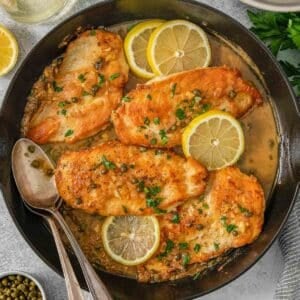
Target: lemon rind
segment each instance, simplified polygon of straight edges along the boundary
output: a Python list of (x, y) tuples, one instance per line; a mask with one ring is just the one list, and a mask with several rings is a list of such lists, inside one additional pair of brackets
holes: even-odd
[[(132, 72), (137, 76), (142, 78), (149, 79), (154, 78), (155, 74), (147, 71), (136, 64), (134, 58), (133, 52), (131, 46), (130, 46), (137, 35), (141, 34), (144, 30), (157, 27), (162, 24), (165, 20), (157, 19), (152, 19), (154, 20), (150, 20), (143, 22), (139, 23), (132, 28), (128, 33), (125, 38), (124, 43), (124, 47), (125, 53), (127, 60)], [(147, 56), (145, 59), (147, 60)]]

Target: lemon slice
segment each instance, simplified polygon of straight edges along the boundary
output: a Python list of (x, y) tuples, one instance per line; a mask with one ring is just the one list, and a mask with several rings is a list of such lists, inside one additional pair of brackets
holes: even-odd
[(124, 265), (137, 265), (143, 263), (151, 257), (158, 248), (160, 240), (160, 233), (159, 224), (155, 216), (145, 216), (141, 217), (135, 216), (119, 216), (117, 217), (108, 217), (105, 221), (102, 228), (102, 238), (105, 250), (112, 259)]
[(197, 117), (188, 125), (184, 131), (182, 138), (182, 144), (184, 153), (187, 157), (191, 156), (207, 167), (208, 170), (213, 170), (220, 169), (233, 164), (237, 162), (244, 150), (244, 136), (242, 128), (239, 122), (229, 114), (221, 111), (212, 110)]
[(154, 30), (150, 37), (147, 49), (147, 55), (148, 61), (153, 71), (157, 75), (166, 75), (200, 67), (206, 67), (209, 65), (211, 58), (211, 49), (205, 32), (198, 26), (190, 22), (183, 20), (175, 20), (164, 23)]
[(149, 21), (142, 22), (133, 27), (126, 36), (124, 46), (125, 52), (127, 59), (129, 65), (134, 74), (140, 77), (148, 79), (154, 77), (155, 75), (152, 70), (148, 63), (146, 53), (148, 41), (152, 32), (160, 25), (164, 22), (161, 20), (151, 20)]
[(16, 40), (12, 33), (7, 29), (1, 25), (0, 26), (0, 76), (1, 76), (8, 73), (15, 65), (17, 61), (18, 53), (18, 45)]

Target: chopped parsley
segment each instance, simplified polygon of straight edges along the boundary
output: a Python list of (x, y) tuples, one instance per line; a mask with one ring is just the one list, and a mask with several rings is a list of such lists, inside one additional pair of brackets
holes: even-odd
[(90, 95), (90, 93), (84, 90), (82, 93), (82, 96), (86, 96)]
[(58, 86), (55, 80), (54, 82), (53, 80), (52, 85), (53, 89), (55, 92), (59, 92), (63, 91), (63, 87)]
[(214, 247), (216, 251), (220, 249), (219, 248), (220, 244), (215, 242), (214, 243)]
[(160, 202), (159, 198), (147, 198), (146, 201), (147, 207), (149, 207), (156, 208), (160, 203)]
[(146, 187), (145, 186), (144, 191), (147, 197), (155, 196), (159, 193), (161, 192), (161, 188), (158, 186), (154, 186), (150, 187)]
[(67, 137), (71, 136), (74, 132), (72, 129), (68, 129), (65, 133), (64, 136)]
[(168, 211), (158, 208), (159, 207), (154, 207), (153, 209), (155, 213), (160, 214), (166, 213)]
[(105, 76), (102, 74), (98, 74), (98, 86), (101, 87), (102, 87), (105, 81)]
[(108, 170), (111, 170), (116, 168), (116, 166), (113, 162), (108, 160), (105, 155), (103, 155), (101, 160), (101, 164)]
[(177, 83), (173, 83), (171, 89), (171, 97), (173, 98), (175, 95), (176, 91)]
[(149, 94), (148, 93), (146, 97), (148, 100), (152, 100), (152, 96)]
[(177, 213), (173, 214), (173, 215), (171, 219), (171, 222), (175, 224), (178, 224), (180, 222), (180, 218), (178, 213)]
[(168, 138), (166, 134), (166, 131), (163, 129), (162, 128), (159, 132), (159, 136), (160, 134), (162, 144), (164, 145), (168, 143)]
[(197, 253), (200, 251), (201, 247), (201, 245), (197, 243), (198, 244), (195, 244), (194, 248), (194, 252)]
[(60, 112), (60, 114), (64, 115), (65, 117), (67, 113), (67, 110), (66, 109), (62, 109)]
[(110, 81), (117, 79), (119, 76), (120, 78), (120, 73), (116, 73), (112, 74), (109, 78)]
[(122, 101), (126, 102), (130, 102), (132, 100), (129, 96), (125, 95), (127, 96), (122, 97)]
[(227, 218), (226, 216), (222, 216), (221, 218), (221, 222), (225, 228), (228, 233), (235, 232), (236, 232), (238, 227), (234, 224), (228, 224), (227, 222)]
[(209, 207), (210, 206), (206, 203), (204, 203), (202, 204), (203, 208), (208, 209)]
[(144, 124), (148, 126), (150, 123), (150, 119), (147, 117), (145, 117), (144, 120)]
[(206, 104), (203, 104), (202, 108), (201, 113), (204, 113), (210, 110), (211, 106), (212, 105), (208, 103), (204, 103)]
[(169, 239), (166, 242), (166, 246), (164, 252), (162, 252), (158, 255), (158, 259), (161, 260), (162, 258), (167, 256), (173, 249), (175, 245), (173, 241)]
[(202, 195), (199, 196), (199, 202), (202, 202), (203, 201), (205, 197), (203, 193)]
[(156, 117), (153, 119), (153, 123), (157, 125), (160, 124), (160, 118), (159, 117)]
[(91, 30), (90, 33), (91, 36), (95, 36), (96, 34), (96, 30)]
[(95, 63), (94, 66), (96, 70), (98, 70), (102, 67), (103, 63), (103, 58), (100, 57)]
[(178, 108), (175, 113), (177, 118), (180, 120), (182, 120), (186, 118), (185, 112), (182, 108)]
[(67, 104), (71, 104), (70, 103), (69, 101), (62, 101), (58, 103), (58, 105), (60, 108), (64, 108)]
[(80, 74), (78, 77), (78, 80), (82, 82), (83, 83), (86, 79), (84, 74)]
[(184, 253), (182, 256), (182, 262), (183, 266), (186, 266), (190, 261), (190, 257), (188, 253)]
[(252, 212), (246, 208), (239, 205), (238, 206), (238, 207), (241, 213), (247, 217), (249, 217), (253, 216), (253, 212)]
[(182, 250), (188, 249), (188, 243), (187, 242), (183, 242), (178, 244), (179, 245), (179, 249)]
[(150, 144), (153, 145), (157, 144), (157, 139), (156, 138), (152, 138), (150, 141)]

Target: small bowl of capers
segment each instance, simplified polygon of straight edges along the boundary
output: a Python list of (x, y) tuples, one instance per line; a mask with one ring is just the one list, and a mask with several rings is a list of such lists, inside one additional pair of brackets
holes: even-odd
[(41, 285), (37, 280), (27, 273), (22, 272), (18, 271), (11, 271), (13, 272), (8, 272), (0, 274), (0, 300), (16, 300), (14, 299), (23, 300), (46, 300), (46, 296), (44, 290)]

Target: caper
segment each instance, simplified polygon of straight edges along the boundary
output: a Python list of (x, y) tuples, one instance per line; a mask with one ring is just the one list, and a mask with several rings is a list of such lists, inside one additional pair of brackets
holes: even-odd
[(31, 162), (31, 166), (34, 168), (38, 169), (40, 166), (40, 161), (38, 160), (34, 160)]
[(11, 275), (10, 276), (9, 274), (8, 279), (12, 281), (15, 280), (15, 276)]
[(7, 286), (8, 282), (8, 281), (5, 277), (1, 282), (3, 286)]
[(23, 279), (24, 278), (20, 275), (17, 275), (17, 279), (18, 281), (22, 281)]
[(29, 145), (28, 148), (27, 148), (30, 153), (34, 153), (35, 151), (35, 146), (33, 145)]

